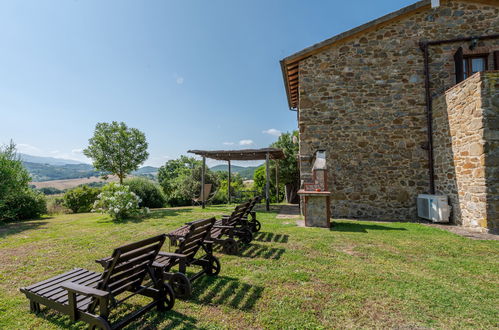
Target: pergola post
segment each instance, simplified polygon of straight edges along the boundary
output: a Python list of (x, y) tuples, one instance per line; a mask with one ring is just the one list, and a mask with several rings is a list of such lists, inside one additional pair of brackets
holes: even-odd
[(266, 210), (269, 211), (270, 209), (270, 202), (269, 197), (270, 199), (269, 190), (269, 183), (270, 179), (269, 166), (269, 154), (267, 151), (266, 156), (266, 187), (265, 191), (266, 195)]
[(232, 161), (228, 160), (228, 204), (232, 203), (231, 202), (231, 162)]
[(202, 164), (201, 183), (201, 191), (202, 207), (204, 210), (205, 206), (205, 168), (206, 158), (207, 157), (203, 156)]
[(275, 160), (276, 168), (276, 201), (279, 202), (279, 160)]

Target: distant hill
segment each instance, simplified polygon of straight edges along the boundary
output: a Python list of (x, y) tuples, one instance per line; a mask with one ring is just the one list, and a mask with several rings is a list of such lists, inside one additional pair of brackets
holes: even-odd
[(101, 172), (95, 170), (92, 165), (86, 164), (68, 164), (56, 165), (28, 162), (24, 161), (23, 163), (26, 169), (30, 172), (33, 181), (38, 182), (42, 181), (59, 180), (73, 179), (82, 178), (88, 178), (101, 175)]
[(44, 157), (28, 155), (28, 154), (19, 153), (19, 155), (22, 161), (32, 163), (37, 163), (53, 165), (79, 164), (85, 164), (85, 163), (78, 161), (66, 159), (50, 157)]
[[(244, 180), (253, 179), (253, 177), (255, 170), (259, 167), (257, 166), (252, 166), (246, 167), (234, 165), (231, 165), (231, 172), (234, 173), (238, 173)], [(228, 171), (228, 165), (222, 164), (221, 165), (217, 165), (210, 168), (210, 170), (215, 171)]]
[(142, 175), (146, 174), (157, 175), (159, 168), (154, 167), (150, 166), (145, 166), (140, 168), (136, 171), (132, 173), (135, 175)]
[[(20, 155), (24, 165), (31, 175), (33, 182), (40, 182), (58, 180), (65, 180), (89, 178), (101, 176), (104, 173), (94, 169), (92, 165), (74, 161), (49, 157), (40, 157), (23, 154)], [(150, 166), (144, 166), (131, 174), (135, 176), (144, 176), (154, 180), (157, 176), (158, 168)], [(72, 163), (64, 163), (66, 162), (74, 162)]]

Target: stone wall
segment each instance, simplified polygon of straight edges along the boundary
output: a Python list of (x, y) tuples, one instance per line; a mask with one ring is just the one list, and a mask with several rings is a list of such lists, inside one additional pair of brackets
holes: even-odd
[(485, 73), (483, 78), (482, 99), (482, 106), (484, 115), (485, 163), (485, 170), (487, 189), (487, 227), (491, 232), (499, 234), (499, 71), (492, 73)]
[[(418, 44), (422, 40), (434, 40), (499, 33), (499, 7), (475, 3), (443, 0), (442, 7), (434, 9), (419, 9), (416, 13), (402, 17), (383, 26), (347, 39), (301, 61), (299, 65), (299, 99), (300, 163), (302, 180), (309, 181), (311, 177), (311, 158), (317, 149), (326, 149), (329, 173), (329, 189), (332, 193), (332, 217), (339, 217), (393, 220), (407, 220), (416, 219), (416, 195), (428, 192), (429, 183), (427, 151), (422, 148), (427, 144), (423, 63), (423, 56)], [(468, 43), (433, 46), (430, 51), (432, 76), (432, 92), (436, 94), (455, 84), (453, 55), (460, 45), (468, 51)], [(499, 49), (499, 40), (480, 41), (477, 50)]]
[(448, 195), (451, 202), (453, 222), (468, 227), (478, 229), (487, 228), (493, 231), (499, 229), (499, 210), (498, 206), (499, 194), (499, 115), (498, 72), (477, 73), (433, 100), (434, 126), (434, 145), (436, 184), (437, 193)]

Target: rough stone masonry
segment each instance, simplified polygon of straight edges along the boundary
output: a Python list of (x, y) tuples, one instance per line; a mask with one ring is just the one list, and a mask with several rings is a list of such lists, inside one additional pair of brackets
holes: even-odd
[[(300, 60), (298, 68), (298, 123), (300, 135), (300, 164), (302, 180), (309, 181), (311, 174), (311, 158), (317, 149), (327, 150), (329, 189), (332, 193), (331, 209), (333, 218), (361, 218), (385, 220), (417, 220), (416, 195), (429, 192), (428, 147), (423, 56), (418, 44), (422, 41), (449, 39), (460, 37), (499, 34), (499, 2), (467, 1), (442, 1), (440, 8), (432, 8), (428, 5), (404, 13), (339, 39), (327, 47)], [(480, 40), (471, 51), (469, 42), (448, 43), (430, 48), (431, 93), (438, 109), (434, 133), (437, 185), (438, 191), (449, 195), (453, 210), (453, 222), (471, 227), (497, 230), (498, 221), (497, 152), (498, 148), (497, 83), (496, 74), (472, 76), (451, 91), (456, 82), (454, 55), (459, 47), (463, 48), (464, 56), (487, 54), (488, 69), (494, 68), (494, 51), (499, 50), (499, 39)]]

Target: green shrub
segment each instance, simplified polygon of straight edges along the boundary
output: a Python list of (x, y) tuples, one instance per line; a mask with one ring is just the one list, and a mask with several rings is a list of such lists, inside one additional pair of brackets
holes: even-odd
[(133, 192), (142, 200), (139, 204), (140, 207), (157, 208), (164, 207), (166, 203), (166, 199), (164, 194), (160, 186), (156, 183), (148, 179), (141, 177), (133, 177), (135, 178), (126, 179), (124, 183), (126, 185), (131, 189), (129, 190)]
[(36, 218), (47, 212), (45, 196), (41, 193), (30, 189), (26, 189), (15, 193), (11, 194), (4, 199), (4, 203), (0, 208), (0, 220), (23, 220)]
[(63, 201), (63, 205), (68, 208), (75, 213), (90, 212), (97, 197), (100, 192), (99, 188), (91, 188), (87, 186), (80, 186), (69, 190), (64, 194)]
[[(92, 210), (93, 212), (108, 213), (114, 220), (120, 220), (133, 215), (137, 215), (140, 211), (138, 204), (142, 201), (135, 193), (131, 192), (129, 187), (125, 185), (121, 185), (115, 182), (111, 182), (102, 188), (102, 192), (98, 196), (98, 198), (95, 202)], [(149, 209), (147, 207), (143, 209), (148, 213)]]

